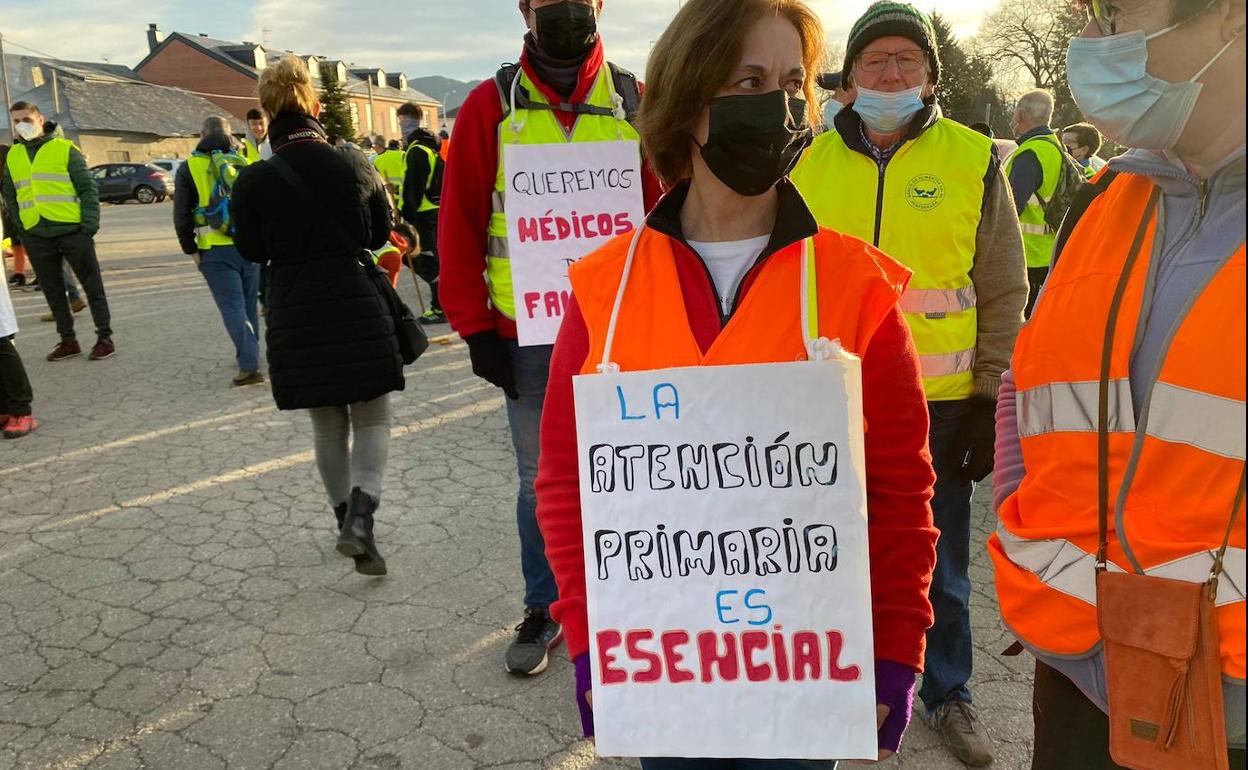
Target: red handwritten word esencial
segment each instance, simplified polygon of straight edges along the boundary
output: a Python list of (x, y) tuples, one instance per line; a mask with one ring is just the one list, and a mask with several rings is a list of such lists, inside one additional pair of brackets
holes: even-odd
[(636, 629), (629, 630), (605, 629), (597, 632), (597, 663), (601, 682), (605, 685), (657, 683), (712, 682), (799, 682), (820, 680), (849, 682), (861, 679), (860, 666), (840, 664), (844, 636), (839, 631), (829, 630), (822, 633), (806, 630), (788, 633), (779, 625), (770, 630), (732, 631), (704, 630), (700, 631)]
[(581, 214), (574, 210), (568, 216), (552, 215), (553, 210), (540, 217), (518, 217), (517, 224), (520, 243), (559, 241), (570, 239), (608, 238), (631, 231), (635, 228), (627, 212), (611, 213)]

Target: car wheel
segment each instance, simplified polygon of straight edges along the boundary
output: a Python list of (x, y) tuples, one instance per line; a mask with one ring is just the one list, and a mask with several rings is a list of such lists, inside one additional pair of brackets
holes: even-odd
[(150, 204), (156, 201), (157, 196), (153, 188), (145, 185), (141, 185), (135, 189), (135, 198), (141, 203), (146, 204)]

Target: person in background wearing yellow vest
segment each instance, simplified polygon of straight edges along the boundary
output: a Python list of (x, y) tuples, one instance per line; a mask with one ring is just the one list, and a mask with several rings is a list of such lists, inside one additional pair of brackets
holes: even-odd
[[(520, 347), (517, 338), (502, 188), (501, 124), (510, 108), (510, 92), (505, 98), (499, 80), (509, 73), (516, 91), (524, 87), (532, 104), (546, 104), (552, 109), (518, 108), (515, 125), (523, 125), (516, 139), (524, 143), (553, 144), (637, 136), (627, 120), (616, 117), (614, 66), (606, 61), (597, 23), (603, 10), (602, 0), (521, 0), (518, 7), (528, 31), (518, 67), (507, 67), (471, 91), (456, 118), (454, 162), (447, 164), (439, 219), (440, 299), (452, 327), (468, 344), (474, 374), (504, 390), (520, 483), (516, 508), (524, 582), (525, 617), (505, 655), (505, 667), (514, 674), (536, 674), (546, 669), (549, 650), (560, 641), (562, 631), (548, 613), (558, 594), (536, 518), (536, 498), (533, 485), (537, 472), (540, 424), (552, 345)], [(659, 187), (648, 165), (642, 164), (644, 199), (647, 210), (658, 197)], [(576, 109), (599, 112), (578, 116)]]
[(441, 140), (426, 128), (424, 114), (419, 105), (409, 102), (398, 108), (398, 117), (406, 148), (404, 156), (401, 196), (396, 202), (401, 217), (413, 226), (418, 236), (419, 253), (412, 259), (412, 266), (417, 275), (429, 284), (431, 291), (430, 308), (421, 316), (421, 322), (427, 324), (447, 323), (438, 295), (439, 269), (437, 246), (437, 227), (445, 163), (439, 153)]
[[(1212, 578), (1215, 553), (1226, 547), (1215, 596), (1229, 767), (1245, 768), (1245, 521), (1242, 502), (1245, 455), (1245, 4), (1166, 0), (1128, 5), (1084, 1), (1089, 23), (1068, 47), (1068, 77), (1073, 97), (1088, 120), (1111, 142), (1134, 149), (1114, 158), (1066, 216), (1054, 256), (1054, 269), (1018, 344), (1000, 393), (994, 502), (1000, 522), (989, 543), (1002, 619), (1024, 648), (1035, 655), (1033, 770), (1108, 770), (1120, 768), (1109, 754), (1109, 720), (1135, 717), (1116, 713), (1109, 697), (1124, 680), (1108, 676), (1099, 616), (1098, 571), (1137, 573), (1202, 585)], [(1166, 680), (1126, 683), (1156, 689), (1160, 699), (1175, 694)], [(1106, 520), (1105, 563), (1099, 564), (1101, 511)], [(1173, 614), (1150, 616), (1155, 626), (1175, 625)], [(1180, 747), (1193, 728), (1178, 722)]]
[(400, 205), (402, 191), (404, 154), (399, 140), (390, 140), (382, 149), (378, 148), (378, 154), (372, 161), (373, 165), (380, 175), (396, 207)]
[(933, 94), (941, 66), (931, 21), (910, 4), (877, 1), (851, 28), (842, 72), (857, 89), (855, 101), (836, 116), (834, 129), (817, 137), (792, 176), (820, 224), (871, 242), (914, 272), (900, 303), (918, 348), (930, 418), (930, 446), (937, 477), (932, 505), (934, 520), (941, 533), (930, 595), (936, 620), (928, 635), (921, 696), (930, 721), (952, 753), (965, 763), (978, 767), (992, 762), (990, 744), (971, 705), (972, 644), (969, 611), (972, 485), (992, 471), (995, 402), (1002, 372), (1007, 368), (1027, 295), (1021, 236), (1010, 192), (991, 139), (942, 116)]
[(1067, 151), (1084, 170), (1086, 178), (1090, 179), (1105, 166), (1106, 161), (1097, 155), (1102, 146), (1102, 137), (1095, 127), (1088, 123), (1076, 123), (1061, 129), (1061, 139)]
[(268, 120), (261, 109), (253, 108), (246, 113), (247, 133), (243, 140), (243, 155), (250, 163), (254, 163), (262, 159), (266, 159), (271, 156), (271, 149), (268, 143)]
[(192, 256), (207, 284), (235, 350), (236, 372), (231, 383), (237, 387), (264, 382), (259, 363), (259, 323), (257, 303), (259, 292), (260, 266), (243, 258), (229, 234), (210, 228), (195, 211), (208, 203), (216, 176), (211, 152), (239, 152), (239, 147), (229, 132), (229, 125), (223, 118), (214, 116), (205, 119), (201, 132), (201, 139), (191, 157), (178, 168), (173, 210), (175, 230), (183, 252)]
[[(6, 439), (18, 439), (38, 429), (39, 422), (33, 415), (31, 406), (33, 398), (32, 388), (20, 355), (13, 342), (18, 330), (17, 317), (9, 296), (8, 285), (7, 281), (0, 283), (0, 430)], [(0, 244), (5, 241), (4, 220), (0, 217)], [(7, 277), (0, 259), (0, 279)]]
[(1020, 222), (1025, 250), (1029, 291), (1024, 317), (1029, 317), (1048, 272), (1056, 234), (1045, 223), (1045, 203), (1051, 199), (1059, 184), (1062, 167), (1062, 143), (1050, 126), (1054, 109), (1053, 95), (1046, 90), (1037, 89), (1025, 93), (1018, 101), (1012, 121), (1012, 128), (1019, 147), (1007, 159), (1005, 172), (1009, 180)]
[(39, 278), (40, 287), (55, 318), (60, 341), (46, 359), (59, 361), (82, 354), (74, 329), (74, 322), (63, 276), (66, 263), (77, 277), (87, 298), (98, 339), (88, 355), (91, 361), (109, 358), (115, 353), (110, 312), (93, 239), (100, 222), (98, 190), (82, 152), (63, 136), (60, 127), (47, 123), (37, 105), (19, 101), (10, 107), (10, 119), (20, 139), (7, 156), (2, 192), (7, 210), (16, 211), (21, 239)]

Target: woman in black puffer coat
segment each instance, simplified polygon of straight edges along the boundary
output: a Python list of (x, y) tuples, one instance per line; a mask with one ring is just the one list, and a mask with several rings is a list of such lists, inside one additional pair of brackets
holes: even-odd
[(391, 226), (390, 204), (381, 179), (359, 151), (333, 149), (316, 117), (321, 110), (305, 63), (290, 55), (266, 69), (259, 78), (260, 101), (272, 120), (269, 134), (272, 150), (306, 186), (306, 193), (295, 190), (271, 161), (261, 161), (243, 170), (234, 186), (231, 209), (236, 225), (235, 245), (247, 260), (267, 265), (266, 344), (273, 395), (279, 409), (309, 409), (312, 421), (317, 464), (339, 524), (338, 551), (354, 558), (359, 573), (385, 575), (386, 566), (373, 541), (373, 515), (379, 502), (389, 441), (390, 419), (389, 393), (405, 387), (393, 316), (362, 267), (361, 258), (387, 241)]

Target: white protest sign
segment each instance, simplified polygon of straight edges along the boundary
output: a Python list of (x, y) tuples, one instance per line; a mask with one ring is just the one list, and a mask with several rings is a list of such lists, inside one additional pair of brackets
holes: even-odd
[(577, 376), (574, 382), (597, 752), (602, 755), (820, 759), (877, 757), (860, 362), (846, 355), (845, 360), (689, 368)]
[(567, 268), (617, 235), (631, 231), (644, 221), (639, 145), (635, 140), (548, 144), (508, 144), (504, 146), (505, 201), (509, 252), (519, 344), (524, 346), (553, 344), (571, 294)]

